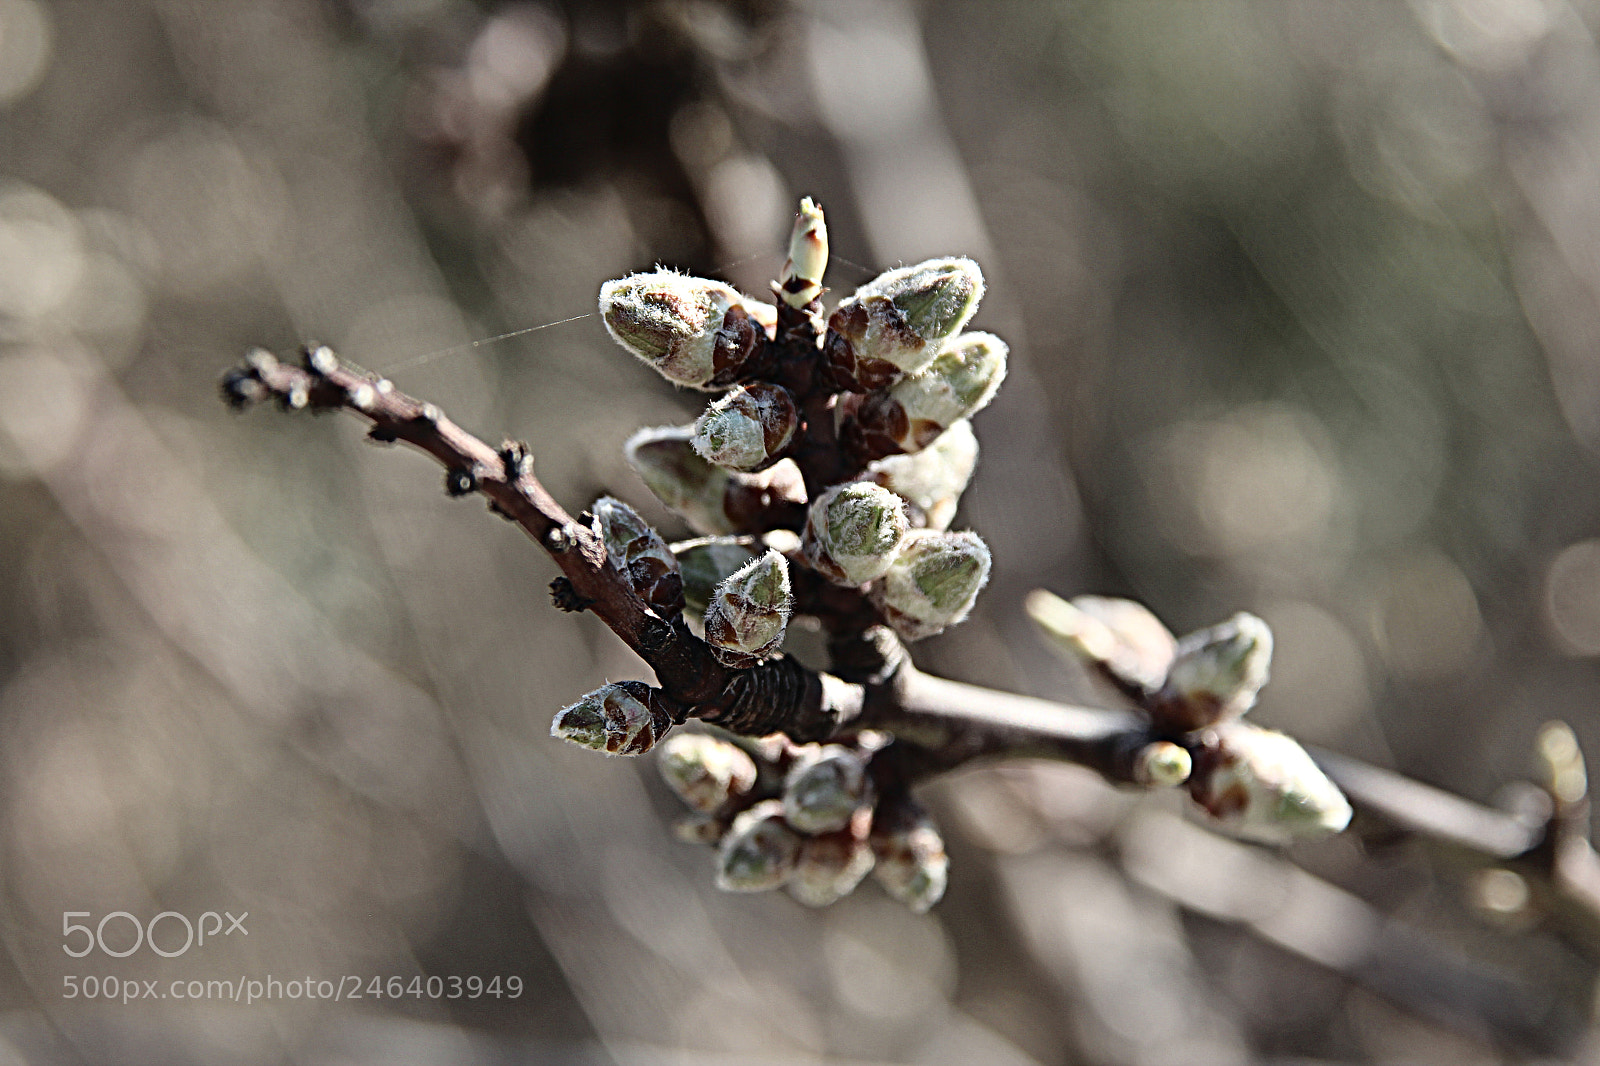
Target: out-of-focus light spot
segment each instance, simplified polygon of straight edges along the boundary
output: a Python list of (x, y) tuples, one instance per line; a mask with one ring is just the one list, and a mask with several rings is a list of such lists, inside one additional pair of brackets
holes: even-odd
[(813, 22), (808, 52), (815, 95), (827, 126), (842, 137), (864, 139), (905, 134), (907, 127), (924, 123), (932, 96), (931, 80), (922, 46), (920, 29), (907, 4), (858, 1), (831, 5), (828, 20)]
[(474, 97), (485, 106), (511, 108), (542, 91), (566, 47), (565, 28), (558, 16), (542, 4), (533, 4), (512, 9), (489, 20), (470, 47), (467, 58), (467, 79)]
[(1513, 915), (1523, 910), (1529, 903), (1530, 895), (1526, 881), (1518, 874), (1508, 869), (1496, 868), (1481, 871), (1476, 877), (1472, 886), (1472, 898), (1474, 903), (1483, 910), (1499, 916)]
[(1488, 70), (1503, 70), (1521, 64), (1552, 29), (1555, 15), (1554, 4), (1549, 0), (1412, 0), (1412, 6), (1421, 22), (1438, 43), (1466, 64)]
[(0, 107), (26, 96), (40, 81), (47, 67), (52, 48), (52, 29), (45, 11), (36, 0), (0, 0)]
[(827, 913), (828, 927), (822, 942), (823, 957), (833, 984), (835, 1000), (860, 1015), (880, 1020), (907, 1021), (943, 1013), (954, 984), (954, 956), (939, 924), (933, 918), (913, 915), (903, 907), (885, 901), (863, 902), (846, 907), (834, 907)]
[(707, 177), (706, 202), (708, 218), (720, 246), (726, 255), (743, 256), (765, 251), (778, 245), (787, 226), (792, 207), (782, 178), (766, 158), (755, 156), (736, 156), (717, 164)]
[(1261, 613), (1273, 629), (1275, 640), (1270, 682), (1262, 694), (1262, 713), (1270, 722), (1304, 740), (1329, 744), (1345, 734), (1368, 707), (1369, 697), (1366, 663), (1355, 636), (1337, 618), (1309, 602), (1293, 601), (1268, 607)]
[(724, 110), (712, 101), (694, 101), (683, 106), (672, 117), (669, 127), (669, 138), (674, 152), (687, 169), (697, 172), (705, 171), (727, 155), (734, 143), (732, 124)]
[(1587, 540), (1570, 545), (1559, 553), (1549, 567), (1545, 583), (1544, 605), (1546, 618), (1560, 646), (1569, 654), (1580, 656), (1600, 655), (1600, 540)]
[(0, 451), (0, 471), (15, 477), (47, 470), (70, 455), (75, 449), (86, 414), (94, 370), (78, 352), (32, 348), (0, 359), (0, 431), (9, 447)]
[(51, 196), (31, 186), (16, 184), (0, 188), (0, 315), (26, 320), (38, 319), (60, 308), (72, 294), (84, 269), (84, 253), (81, 230), (75, 216)]
[(1458, 566), (1441, 554), (1429, 552), (1398, 563), (1385, 574), (1373, 600), (1372, 634), (1389, 669), (1400, 679), (1419, 681), (1438, 680), (1467, 669), (1482, 643), (1482, 622), (1474, 590)]

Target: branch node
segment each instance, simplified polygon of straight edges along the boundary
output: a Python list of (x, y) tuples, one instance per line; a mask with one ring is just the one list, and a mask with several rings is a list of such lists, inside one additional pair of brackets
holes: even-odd
[(282, 394), (282, 404), (286, 410), (302, 410), (308, 406), (310, 399), (310, 389), (306, 382), (297, 379)]
[(302, 351), (303, 364), (308, 371), (324, 378), (331, 376), (338, 368), (339, 363), (337, 357), (331, 349), (325, 345), (315, 344), (307, 344)]
[(596, 602), (579, 594), (569, 579), (564, 576), (559, 576), (550, 583), (550, 590), (552, 602), (557, 609), (570, 613), (581, 612)]
[(380, 423), (372, 426), (366, 437), (373, 442), (383, 444), (392, 444), (398, 440), (398, 432), (393, 426)]
[(563, 526), (555, 526), (550, 529), (543, 538), (546, 549), (553, 554), (562, 554), (570, 550), (574, 542), (572, 535)]
[(667, 649), (677, 638), (677, 633), (671, 623), (657, 617), (647, 619), (639, 637), (640, 649), (650, 654), (659, 654)]
[(533, 465), (533, 457), (527, 444), (521, 441), (509, 440), (502, 443), (499, 454), (505, 468), (505, 477), (508, 482), (513, 482), (532, 473)]
[(444, 417), (441, 409), (436, 405), (430, 402), (424, 402), (414, 417), (414, 421), (436, 426)]
[(447, 494), (453, 498), (458, 498), (475, 492), (478, 487), (478, 482), (473, 470), (458, 467), (449, 469), (445, 476), (445, 486)]

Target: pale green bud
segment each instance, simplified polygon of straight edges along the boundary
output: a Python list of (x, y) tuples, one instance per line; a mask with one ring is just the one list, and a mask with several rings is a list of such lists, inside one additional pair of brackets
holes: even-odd
[(1221, 720), (1239, 717), (1253, 705), (1268, 676), (1274, 641), (1268, 624), (1255, 615), (1242, 612), (1219, 625), (1187, 635), (1179, 641), (1167, 678), (1153, 711), (1162, 725), (1188, 732)]
[(955, 338), (924, 368), (901, 379), (887, 390), (870, 395), (853, 413), (844, 431), (848, 442), (861, 454), (878, 455), (920, 451), (958, 422), (976, 413), (990, 402), (1006, 375), (1007, 344), (987, 333), (968, 333)]
[(776, 653), (782, 642), (793, 602), (787, 560), (776, 551), (768, 550), (764, 555), (752, 561), (719, 584), (712, 595), (704, 616), (705, 639), (720, 662), (730, 667), (747, 668)]
[(904, 504), (894, 493), (869, 482), (853, 482), (834, 487), (823, 493), (810, 507), (801, 550), (813, 567), (836, 583), (856, 587), (883, 575), (889, 568), (909, 527)]
[(764, 328), (752, 315), (750, 301), (725, 283), (658, 270), (604, 283), (600, 291), (599, 310), (609, 333), (618, 343), (675, 383), (707, 389), (732, 384), (744, 364), (766, 338)]
[(1041, 588), (1025, 597), (1025, 608), (1043, 636), (1075, 662), (1084, 662), (1106, 671), (1122, 686), (1144, 694), (1160, 688), (1172, 664), (1176, 639), (1148, 609), (1133, 601), (1111, 597), (1079, 596), (1068, 602)]
[(948, 859), (941, 834), (926, 810), (908, 796), (901, 796), (892, 804), (880, 804), (869, 839), (877, 861), (871, 872), (889, 894), (907, 905), (916, 913), (924, 913), (942, 898), (948, 883)]
[(837, 744), (804, 747), (786, 775), (782, 803), (789, 824), (798, 830), (808, 833), (827, 833), (847, 827), (858, 810), (870, 802), (871, 786), (864, 758), (850, 749)]
[(736, 388), (712, 403), (696, 422), (691, 444), (701, 457), (718, 466), (741, 471), (754, 470), (787, 447), (799, 423), (799, 413), (789, 392), (776, 384), (758, 382)]
[(593, 517), (592, 528), (605, 544), (609, 563), (627, 576), (632, 586), (646, 602), (666, 616), (683, 608), (683, 585), (677, 561), (663, 539), (636, 511), (622, 501), (607, 496), (597, 499), (591, 507)]
[(828, 261), (829, 250), (827, 229), (822, 209), (808, 197), (801, 200), (790, 240), (788, 258), (781, 273), (778, 290), (783, 300), (792, 308), (801, 309), (822, 294), (822, 282)]
[(626, 459), (651, 491), (663, 504), (681, 516), (697, 531), (704, 534), (726, 534), (735, 531), (724, 507), (731, 476), (730, 472), (709, 463), (696, 452), (691, 443), (693, 427), (661, 427), (639, 430), (624, 445)]
[(1146, 745), (1138, 751), (1135, 757), (1133, 776), (1138, 783), (1154, 788), (1174, 787), (1187, 781), (1192, 770), (1192, 758), (1187, 750), (1176, 744), (1166, 741), (1157, 741)]
[(671, 544), (671, 550), (678, 562), (684, 585), (685, 607), (697, 613), (703, 613), (708, 605), (713, 591), (723, 580), (755, 559), (756, 553), (735, 537), (705, 537)]
[(610, 754), (637, 755), (649, 750), (672, 727), (673, 722), (660, 697), (660, 693), (641, 682), (630, 681), (605, 685), (557, 713), (552, 723), (551, 735), (590, 749)]
[(958, 333), (976, 310), (984, 289), (981, 271), (973, 260), (960, 258), (932, 260), (884, 273), (843, 301), (831, 316), (823, 353), (840, 387), (853, 392), (868, 392), (887, 386), (905, 374), (915, 372), (930, 363), (947, 340)]
[(1202, 735), (1187, 786), (1192, 798), (1224, 827), (1245, 838), (1276, 843), (1324, 836), (1344, 830), (1353, 813), (1347, 800), (1296, 741), (1285, 735), (1238, 720), (1220, 722)]
[(925, 448), (912, 454), (890, 456), (872, 463), (867, 470), (867, 477), (894, 492), (907, 502), (910, 520), (915, 525), (938, 530), (946, 530), (955, 517), (961, 494), (970, 482), (977, 460), (978, 444), (969, 422), (962, 420), (957, 422)]
[(873, 868), (875, 858), (870, 844), (849, 827), (835, 832), (806, 837), (803, 841), (796, 866), (786, 887), (791, 896), (806, 906), (824, 907), (850, 894)]
[(722, 839), (719, 849), (716, 885), (724, 891), (746, 892), (763, 891), (779, 887), (789, 878), (798, 860), (802, 837), (784, 822), (782, 804), (774, 799), (759, 803), (737, 816)]
[(711, 814), (724, 805), (730, 798), (748, 793), (757, 780), (757, 767), (749, 754), (730, 742), (702, 733), (679, 733), (662, 743), (657, 765), (663, 780), (689, 807), (703, 814)]
[(991, 555), (983, 540), (971, 532), (950, 533), (931, 530), (914, 530), (903, 540), (900, 551), (880, 580), (874, 585), (870, 597), (903, 640), (914, 641), (931, 636), (965, 619), (990, 573)]

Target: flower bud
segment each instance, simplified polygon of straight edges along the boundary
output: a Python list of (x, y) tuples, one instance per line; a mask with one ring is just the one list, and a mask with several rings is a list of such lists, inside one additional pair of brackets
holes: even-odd
[(854, 412), (844, 431), (847, 442), (860, 454), (878, 456), (922, 450), (960, 420), (970, 417), (990, 402), (1005, 377), (1008, 346), (989, 333), (968, 333), (955, 338), (923, 369), (905, 377), (886, 390), (869, 395)]
[(947, 529), (954, 518), (961, 494), (969, 483), (977, 460), (978, 444), (969, 422), (962, 420), (957, 422), (925, 448), (912, 454), (891, 456), (872, 463), (867, 470), (868, 479), (894, 492), (907, 502), (909, 519), (913, 525), (939, 530)]
[(1172, 663), (1176, 640), (1161, 622), (1144, 606), (1128, 599), (1082, 595), (1069, 602), (1041, 588), (1030, 593), (1025, 600), (1025, 609), (1043, 635), (1076, 662), (1084, 662), (1106, 672), (1122, 688), (1138, 693), (1152, 693), (1161, 687)]
[(763, 891), (779, 887), (789, 878), (798, 860), (802, 837), (784, 822), (782, 804), (774, 799), (758, 803), (735, 818), (719, 847), (716, 885), (724, 891), (746, 892)]
[(680, 818), (672, 824), (672, 832), (676, 839), (684, 843), (703, 845), (717, 845), (728, 830), (729, 824), (724, 818), (710, 814), (694, 813)]
[(913, 530), (902, 543), (901, 550), (871, 592), (871, 598), (897, 633), (906, 641), (921, 640), (965, 619), (990, 573), (991, 555), (983, 540), (971, 532), (950, 533), (931, 530)]
[(778, 290), (783, 300), (794, 309), (801, 309), (821, 294), (823, 277), (827, 266), (829, 250), (827, 230), (822, 209), (808, 197), (802, 199), (790, 240), (788, 258), (781, 273)]
[(636, 511), (622, 501), (606, 496), (598, 499), (591, 507), (593, 517), (592, 528), (605, 544), (609, 563), (627, 576), (632, 587), (649, 604), (665, 616), (681, 611), (684, 603), (683, 584), (677, 561), (663, 539)]
[(665, 783), (692, 809), (703, 814), (712, 814), (732, 797), (748, 793), (757, 780), (757, 766), (748, 753), (730, 742), (702, 733), (679, 733), (669, 738), (662, 744), (657, 766)]
[(712, 465), (695, 452), (691, 444), (693, 427), (661, 427), (639, 430), (624, 445), (626, 459), (651, 491), (663, 504), (681, 516), (697, 531), (704, 534), (727, 534), (735, 530), (723, 507), (731, 478), (730, 472)]
[(790, 895), (807, 907), (825, 907), (851, 893), (872, 869), (876, 859), (864, 831), (868, 819), (863, 819), (863, 832), (859, 835), (851, 828), (804, 838), (796, 865), (787, 886)]
[(873, 825), (870, 840), (876, 860), (872, 873), (891, 896), (908, 905), (915, 913), (925, 913), (944, 895), (948, 879), (948, 859), (942, 837), (928, 812), (908, 796), (880, 804)]
[(591, 749), (609, 754), (638, 755), (648, 751), (674, 724), (659, 691), (641, 682), (629, 681), (605, 685), (558, 712), (552, 723), (551, 735)]
[(824, 493), (810, 506), (801, 550), (813, 567), (836, 583), (856, 587), (883, 575), (893, 560), (909, 527), (904, 505), (894, 493), (869, 482), (853, 482), (833, 487)]
[(983, 293), (984, 282), (977, 264), (965, 258), (933, 260), (882, 274), (842, 302), (830, 318), (823, 353), (839, 386), (850, 392), (868, 392), (888, 386), (905, 374), (915, 372), (930, 363), (946, 340), (958, 333), (975, 311)]
[(1351, 807), (1342, 793), (1321, 771), (1304, 749), (1289, 736), (1240, 721), (1223, 721), (1205, 732), (1194, 755), (1194, 767), (1187, 784), (1191, 797), (1225, 828), (1249, 839), (1277, 843), (1324, 836), (1343, 830), (1352, 816)]
[(712, 403), (696, 422), (691, 444), (699, 455), (716, 466), (743, 471), (754, 470), (787, 447), (799, 423), (799, 413), (788, 391), (775, 384), (757, 382), (736, 388)]
[(762, 325), (752, 315), (748, 299), (724, 283), (660, 270), (607, 282), (600, 289), (599, 310), (609, 333), (618, 343), (675, 383), (706, 389), (732, 384), (745, 363), (766, 338)]
[(735, 537), (705, 537), (674, 544), (670, 548), (678, 562), (683, 582), (686, 608), (701, 614), (706, 610), (715, 587), (733, 573), (757, 558), (756, 553)]
[(1267, 679), (1274, 641), (1268, 624), (1253, 614), (1241, 612), (1222, 624), (1187, 635), (1177, 642), (1176, 654), (1157, 700), (1152, 704), (1152, 714), (1162, 726), (1189, 732), (1222, 720), (1237, 718), (1252, 706)]
[(1187, 781), (1192, 771), (1192, 758), (1185, 748), (1167, 741), (1156, 741), (1146, 745), (1137, 752), (1134, 763), (1133, 776), (1138, 783), (1155, 788), (1174, 787)]
[(719, 584), (712, 595), (704, 616), (705, 638), (717, 659), (725, 665), (736, 668), (752, 667), (776, 652), (781, 645), (792, 605), (787, 559), (776, 551), (769, 550), (762, 556), (752, 561)]
[(860, 808), (870, 802), (871, 784), (866, 771), (866, 762), (859, 754), (839, 744), (804, 748), (786, 776), (782, 801), (783, 809), (790, 825), (805, 833), (826, 833), (845, 828)]

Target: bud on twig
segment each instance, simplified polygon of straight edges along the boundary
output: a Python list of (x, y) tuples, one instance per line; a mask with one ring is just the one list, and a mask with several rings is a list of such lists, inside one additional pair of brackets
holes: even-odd
[(609, 754), (638, 755), (648, 751), (674, 724), (660, 692), (641, 682), (629, 681), (605, 685), (557, 713), (552, 723), (551, 735), (591, 749)]
[(803, 838), (784, 822), (782, 804), (774, 799), (757, 804), (739, 815), (722, 838), (718, 857), (717, 886), (724, 891), (746, 892), (763, 891), (779, 887), (790, 877), (798, 859)]
[(816, 907), (827, 906), (851, 893), (872, 869), (875, 859), (871, 846), (865, 838), (865, 830), (871, 816), (861, 819), (861, 833), (857, 833), (854, 826), (829, 833), (804, 838), (796, 865), (787, 886), (790, 895), (805, 906)]
[(855, 411), (845, 431), (853, 447), (866, 454), (879, 455), (920, 451), (959, 421), (976, 413), (991, 401), (1005, 376), (1008, 346), (990, 333), (966, 333), (952, 340), (925, 368), (905, 377), (886, 390), (871, 394)]
[(603, 539), (610, 564), (626, 575), (635, 591), (664, 617), (681, 611), (684, 604), (683, 584), (676, 558), (658, 533), (626, 503), (605, 495), (591, 506), (594, 532)]
[(902, 796), (880, 804), (873, 825), (870, 840), (876, 859), (873, 874), (891, 896), (908, 905), (915, 913), (925, 913), (944, 895), (948, 879), (948, 859), (941, 834), (925, 809), (908, 796)]
[(1187, 635), (1178, 641), (1167, 679), (1151, 709), (1160, 726), (1186, 731), (1198, 729), (1219, 721), (1240, 717), (1253, 705), (1268, 676), (1274, 640), (1267, 624), (1255, 615), (1241, 612), (1219, 625)]
[(674, 383), (703, 388), (714, 388), (732, 384), (748, 359), (767, 338), (763, 325), (753, 315), (752, 302), (725, 283), (659, 270), (604, 283), (600, 291), (599, 310), (609, 333), (617, 342)]
[(782, 804), (787, 820), (795, 829), (808, 833), (827, 833), (847, 827), (858, 810), (869, 803), (871, 785), (867, 776), (865, 760), (857, 753), (839, 744), (804, 748), (786, 776)]
[(876, 461), (868, 467), (867, 478), (891, 490), (907, 502), (909, 517), (913, 525), (939, 530), (947, 529), (955, 517), (961, 494), (969, 483), (977, 461), (978, 444), (969, 422), (962, 420), (957, 422), (925, 448), (910, 455), (896, 455)]
[(822, 209), (808, 197), (802, 199), (791, 236), (788, 257), (781, 272), (778, 290), (782, 298), (790, 307), (799, 310), (821, 295), (823, 278), (827, 266), (829, 250), (827, 230)]
[(1077, 662), (1086, 662), (1106, 672), (1122, 686), (1139, 693), (1155, 692), (1165, 680), (1175, 653), (1176, 639), (1148, 609), (1133, 601), (1111, 597), (1079, 596), (1068, 602), (1041, 588), (1030, 593), (1025, 600), (1025, 608), (1043, 636)]
[(1348, 825), (1352, 812), (1348, 801), (1297, 742), (1283, 734), (1240, 721), (1221, 721), (1202, 735), (1187, 786), (1192, 798), (1224, 827), (1244, 837), (1266, 842), (1285, 843), (1295, 838), (1310, 839), (1338, 832)]
[(880, 580), (874, 586), (870, 595), (894, 630), (906, 641), (916, 641), (935, 634), (965, 619), (989, 575), (992, 557), (985, 543), (972, 532), (949, 533), (931, 530), (914, 530), (903, 540), (900, 551)]
[(1146, 786), (1158, 788), (1174, 787), (1187, 781), (1192, 771), (1192, 758), (1186, 749), (1168, 741), (1156, 741), (1142, 747), (1135, 756), (1133, 774), (1135, 781)]
[(742, 471), (755, 470), (787, 447), (799, 423), (799, 414), (792, 397), (783, 387), (765, 382), (756, 382), (733, 390), (711, 404), (695, 423), (691, 444), (700, 456), (716, 466)]
[(729, 472), (711, 464), (697, 454), (691, 444), (693, 427), (661, 427), (639, 430), (624, 445), (626, 459), (651, 491), (663, 504), (681, 516), (697, 531), (704, 534), (725, 534), (733, 532), (733, 525), (726, 513), (724, 505), (731, 476)]
[(751, 756), (733, 743), (702, 733), (680, 733), (669, 738), (662, 744), (657, 764), (663, 780), (690, 808), (703, 814), (711, 814), (724, 805), (730, 798), (748, 793), (756, 782), (757, 768)]
[(888, 386), (905, 374), (922, 369), (937, 355), (942, 345), (962, 328), (976, 310), (985, 286), (977, 264), (966, 258), (932, 260), (881, 274), (841, 303), (830, 318), (823, 353), (840, 387), (853, 392), (868, 392)]
[(749, 668), (776, 653), (782, 642), (793, 602), (786, 558), (776, 551), (768, 550), (764, 555), (752, 561), (719, 584), (712, 595), (704, 616), (705, 639), (719, 662), (734, 668)]
[(867, 482), (854, 482), (834, 487), (823, 493), (810, 507), (802, 545), (803, 553), (812, 566), (837, 584), (856, 587), (883, 575), (891, 564), (909, 527), (904, 506), (898, 496), (880, 486)]
[(734, 572), (745, 566), (758, 556), (736, 537), (704, 537), (672, 544), (670, 548), (678, 562), (683, 582), (686, 608), (700, 614), (706, 610), (715, 587)]

